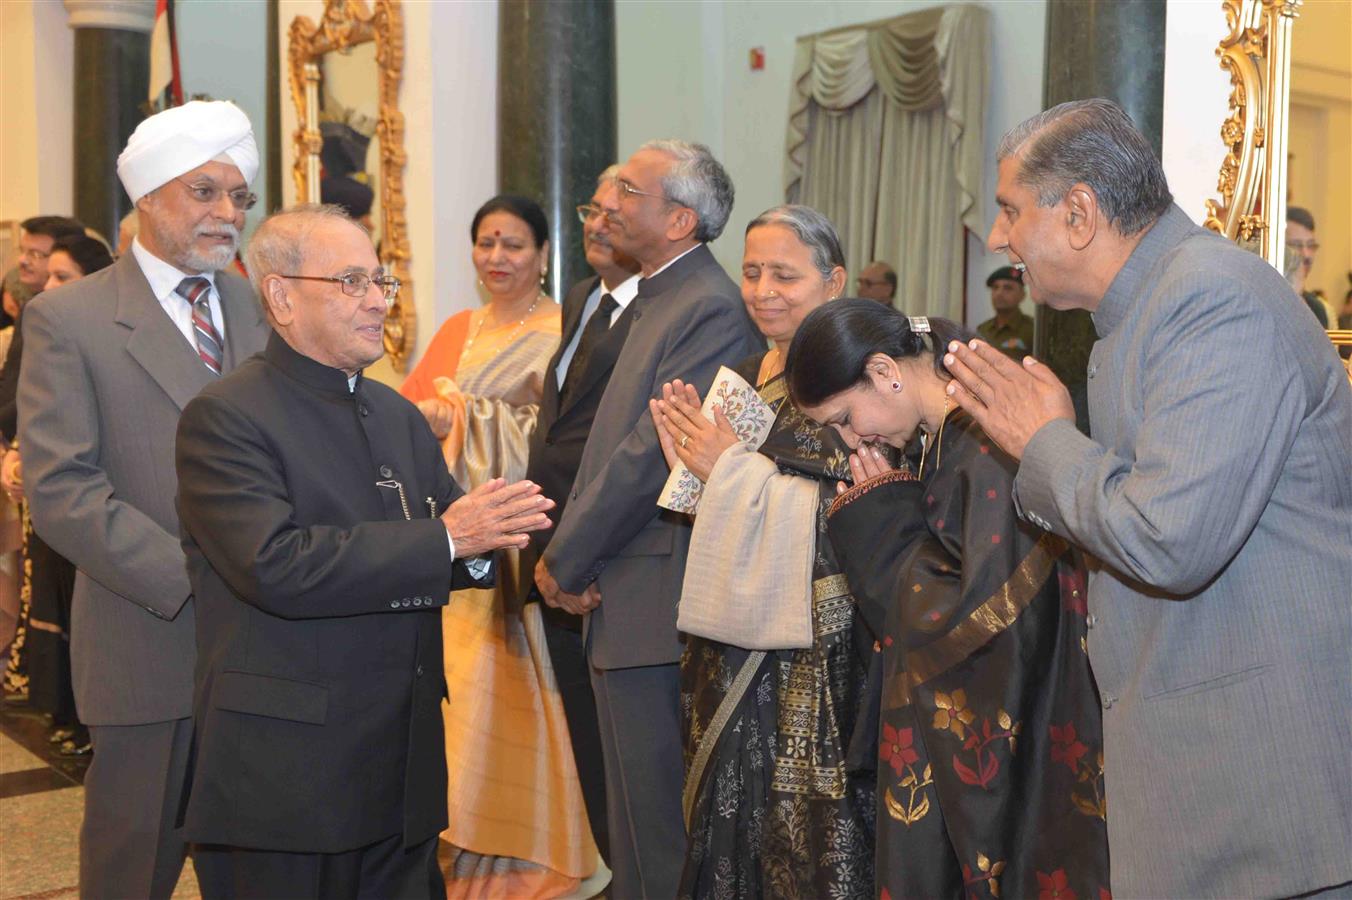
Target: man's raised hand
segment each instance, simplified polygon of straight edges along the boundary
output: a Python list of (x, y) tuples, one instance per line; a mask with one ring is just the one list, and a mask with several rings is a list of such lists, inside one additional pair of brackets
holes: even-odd
[(441, 518), (451, 537), (458, 558), (468, 558), (502, 548), (524, 548), (529, 541), (528, 533), (550, 528), (550, 521), (546, 513), (555, 506), (555, 502), (543, 496), (537, 483), (522, 480), (508, 485), (503, 478), (495, 478), (481, 485), (453, 502)]

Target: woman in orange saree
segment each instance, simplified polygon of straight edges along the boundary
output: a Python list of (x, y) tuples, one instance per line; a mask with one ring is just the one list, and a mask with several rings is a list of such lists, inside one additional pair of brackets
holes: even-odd
[[(444, 711), (449, 784), (449, 826), (443, 837), (454, 849), (446, 886), (450, 897), (546, 898), (567, 895), (603, 869), (588, 825), (565, 720), (536, 604), (522, 604), (516, 551), (496, 555), (497, 585), (493, 590), (459, 590), (442, 613), (449, 704)], [(548, 259), (547, 223), (538, 205), (528, 199), (507, 195), (493, 198), (478, 211), (471, 227), (474, 264), (491, 301), (485, 307), (456, 314), (443, 325), (400, 391), (419, 406), (442, 444), (447, 463), (458, 482), (467, 489), (496, 477), (523, 479), (547, 364), (557, 346), (561, 326), (559, 306), (540, 289)]]

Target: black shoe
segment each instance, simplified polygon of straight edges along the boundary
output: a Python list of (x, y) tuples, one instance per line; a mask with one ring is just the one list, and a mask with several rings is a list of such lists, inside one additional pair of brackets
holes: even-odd
[(49, 732), (48, 741), (52, 744), (59, 745), (77, 736), (75, 727), (64, 727), (55, 727)]
[(56, 752), (59, 756), (70, 758), (87, 756), (92, 754), (92, 742), (86, 737), (83, 742), (79, 743), (72, 739), (64, 740)]

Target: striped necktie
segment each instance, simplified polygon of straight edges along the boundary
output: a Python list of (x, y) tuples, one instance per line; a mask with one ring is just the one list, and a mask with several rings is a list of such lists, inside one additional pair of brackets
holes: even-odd
[(176, 293), (188, 301), (192, 310), (192, 323), (198, 354), (208, 369), (218, 375), (222, 373), (223, 340), (213, 324), (209, 302), (209, 291), (210, 283), (206, 278), (198, 277), (184, 278), (176, 289)]

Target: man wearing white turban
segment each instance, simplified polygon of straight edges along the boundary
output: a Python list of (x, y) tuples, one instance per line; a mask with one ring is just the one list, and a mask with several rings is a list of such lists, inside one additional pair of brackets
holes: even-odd
[(85, 814), (80, 836), (80, 897), (168, 897), (176, 885), (187, 849), (177, 822), (190, 758), (195, 622), (175, 506), (174, 438), (180, 411), (201, 389), (264, 347), (268, 331), (247, 281), (225, 269), (235, 256), (259, 161), (248, 118), (230, 102), (194, 102), (159, 113), (139, 124), (118, 161), (118, 175), (137, 209), (138, 235), (116, 265), (35, 298), (23, 315), (26, 356), (19, 387), (20, 431), (30, 509), (37, 533), (78, 567), (71, 626), (71, 657), (77, 706), (92, 735), (94, 754), (85, 782)]

